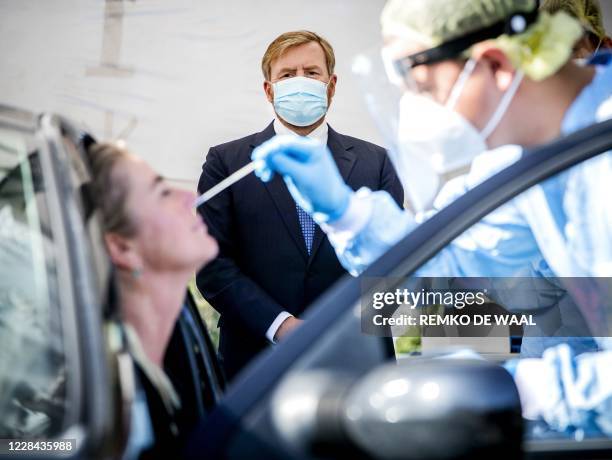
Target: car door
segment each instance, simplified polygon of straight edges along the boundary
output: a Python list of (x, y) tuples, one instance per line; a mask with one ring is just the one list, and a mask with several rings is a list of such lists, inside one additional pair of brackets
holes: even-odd
[[(27, 112), (2, 106), (0, 110), (0, 269), (0, 415), (0, 438), (18, 441), (48, 440), (21, 445), (24, 454), (49, 454), (41, 451), (61, 452), (67, 458), (104, 458), (121, 456), (128, 435), (130, 396), (133, 390), (129, 360), (125, 351), (118, 326), (112, 315), (113, 305), (109, 290), (109, 264), (100, 245), (98, 222), (92, 219), (80, 186), (86, 181), (86, 169), (80, 158), (78, 135), (59, 119), (50, 115), (37, 116)], [(10, 448), (3, 446), (3, 453), (12, 458)]]
[[(344, 277), (306, 312), (306, 323), (286, 340), (258, 358), (230, 387), (225, 396), (191, 442), (190, 451), (196, 458), (196, 452), (205, 452), (216, 458), (247, 458), (255, 449), (270, 458), (322, 458), (334, 455), (318, 452), (308, 442), (313, 430), (295, 418), (292, 423), (279, 424), (279, 413), (284, 405), (278, 391), (290, 380), (303, 375), (305, 387), (316, 385), (314, 381), (308, 381), (307, 371), (322, 371), (332, 378), (340, 392), (375, 367), (388, 360), (383, 339), (362, 333), (361, 302), (373, 288), (371, 282), (365, 291), (363, 280), (381, 278), (408, 279), (456, 239), (512, 199), (574, 166), (612, 149), (612, 121), (591, 127), (548, 145), (524, 154), (521, 159), (467, 193), (418, 227), (373, 264), (358, 278)], [(574, 439), (527, 440), (525, 446), (529, 455), (556, 458), (563, 453), (570, 458), (594, 458), (612, 454), (612, 441), (600, 438), (578, 442)], [(318, 401), (303, 399), (287, 409), (296, 413), (310, 410), (314, 420), (322, 407)]]

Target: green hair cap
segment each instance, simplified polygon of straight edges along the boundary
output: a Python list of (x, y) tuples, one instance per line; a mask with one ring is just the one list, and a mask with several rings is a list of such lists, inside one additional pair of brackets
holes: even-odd
[(553, 14), (559, 11), (564, 11), (577, 19), (581, 24), (585, 30), (592, 33), (601, 40), (605, 38), (606, 34), (602, 17), (602, 11), (598, 0), (542, 0), (540, 6), (540, 10)]
[[(389, 0), (385, 6), (381, 15), (382, 33), (386, 36), (393, 36), (412, 41), (429, 48), (437, 47), (451, 40), (485, 28), (505, 19), (516, 13), (529, 13), (536, 9), (535, 0)], [(547, 78), (557, 72), (570, 58), (574, 44), (582, 35), (582, 28), (577, 20), (562, 12), (552, 14), (540, 13), (536, 21), (527, 28), (525, 32), (513, 35), (501, 35), (493, 40), (506, 54), (516, 68), (521, 70), (530, 78), (537, 81)]]
[(559, 12), (552, 15), (544, 12), (539, 15), (538, 21), (528, 29), (525, 33), (510, 37), (506, 35), (502, 35), (495, 40), (496, 44), (505, 52), (515, 68), (520, 68), (531, 80), (540, 81), (553, 75), (571, 58), (574, 44), (582, 35), (582, 29), (576, 20), (564, 12)]

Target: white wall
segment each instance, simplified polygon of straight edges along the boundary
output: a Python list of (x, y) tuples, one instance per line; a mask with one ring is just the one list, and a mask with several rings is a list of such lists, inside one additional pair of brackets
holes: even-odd
[(136, 0), (132, 1), (76, 0), (0, 0), (0, 102), (37, 111), (48, 110), (55, 111), (82, 123), (99, 138), (107, 138), (126, 133), (128, 145), (167, 177), (186, 182), (185, 186), (194, 187), (206, 152), (210, 146), (260, 131), (274, 116), (263, 93), (260, 60), (267, 46), (281, 32), (303, 28), (313, 30), (325, 36), (335, 48), (337, 59), (338, 89), (328, 120), (339, 131), (373, 141), (379, 140), (350, 71), (351, 57), (364, 48), (379, 45), (378, 17), (385, 0)]
[[(339, 131), (379, 143), (381, 139), (366, 110), (355, 79), (350, 72), (351, 60), (357, 52), (380, 45), (378, 17), (385, 0), (23, 0), (0, 0), (0, 102), (38, 111), (51, 109), (82, 123), (99, 138), (117, 137), (123, 132), (129, 145), (163, 174), (193, 188), (206, 152), (210, 146), (261, 130), (272, 119), (272, 112), (263, 94), (260, 59), (269, 42), (282, 32), (303, 28), (314, 30), (327, 38), (336, 49), (338, 82), (337, 94), (329, 116), (330, 123)], [(608, 30), (612, 30), (612, 0), (602, 0)]]

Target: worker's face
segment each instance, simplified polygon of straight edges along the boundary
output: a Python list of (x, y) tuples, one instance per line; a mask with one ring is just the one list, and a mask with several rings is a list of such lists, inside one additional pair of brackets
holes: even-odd
[(282, 80), (294, 77), (305, 77), (318, 80), (328, 85), (327, 90), (328, 106), (330, 105), (335, 92), (335, 87), (337, 79), (336, 75), (330, 75), (327, 69), (327, 65), (325, 55), (321, 46), (315, 42), (311, 42), (290, 48), (278, 58), (271, 62), (270, 77), (270, 81), (264, 82), (264, 89), (269, 102), (273, 104), (274, 96), (272, 84)]
[[(498, 101), (499, 99), (493, 90), (493, 84), (484, 70), (482, 65), (478, 63), (474, 71), (465, 84), (453, 110), (460, 114), (480, 131), (485, 125), (495, 108), (491, 101)], [(462, 60), (447, 60), (435, 64), (418, 66), (413, 69), (413, 77), (420, 92), (426, 94), (441, 105), (445, 105), (449, 99), (452, 90), (458, 80), (466, 61)]]
[[(492, 116), (509, 84), (512, 80), (512, 75), (500, 85), (499, 77), (496, 73), (499, 65), (488, 58), (477, 59), (476, 66), (464, 85), (453, 109), (461, 115), (475, 127), (478, 131), (482, 131)], [(455, 60), (447, 60), (432, 64), (417, 66), (411, 69), (409, 79), (406, 90), (412, 90), (429, 97), (441, 105), (445, 105), (465, 66), (466, 60), (457, 59)], [(405, 44), (400, 47), (393, 43), (396, 55), (407, 56), (421, 51), (428, 48), (417, 44)], [(494, 146), (497, 142), (489, 142), (490, 146)]]

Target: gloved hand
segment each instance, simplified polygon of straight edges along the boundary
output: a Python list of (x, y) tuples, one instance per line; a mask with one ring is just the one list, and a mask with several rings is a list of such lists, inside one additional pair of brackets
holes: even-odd
[(262, 164), (254, 173), (263, 181), (268, 182), (276, 172), (282, 175), (292, 196), (298, 205), (313, 216), (318, 223), (331, 222), (341, 217), (348, 207), (351, 196), (354, 192), (345, 184), (327, 146), (309, 138), (288, 135), (284, 136), (276, 136), (255, 149), (252, 155), (253, 160), (260, 160)]

